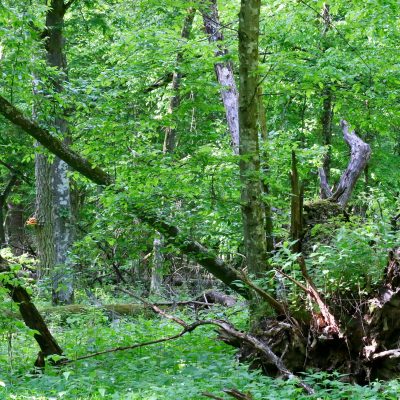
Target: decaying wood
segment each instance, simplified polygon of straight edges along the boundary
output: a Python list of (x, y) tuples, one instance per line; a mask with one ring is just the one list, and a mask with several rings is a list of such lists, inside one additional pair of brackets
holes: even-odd
[(363, 141), (360, 137), (356, 135), (355, 131), (349, 131), (349, 126), (346, 120), (341, 120), (340, 125), (342, 129), (344, 139), (350, 148), (351, 152), (349, 164), (341, 177), (338, 185), (333, 194), (329, 186), (326, 176), (325, 171), (319, 170), (321, 188), (321, 192), (325, 195), (332, 201), (338, 202), (345, 209), (356, 183), (360, 175), (365, 168), (370, 158), (371, 153), (371, 149), (369, 145)]
[(314, 313), (312, 313), (313, 317), (314, 323), (315, 328), (322, 331), (328, 338), (335, 336), (341, 338), (345, 337), (339, 326), (339, 324), (336, 320), (335, 316), (331, 312), (327, 304), (323, 299), (308, 273), (304, 257), (300, 256), (298, 260), (303, 277), (307, 283), (307, 288), (309, 296), (313, 299), (318, 306), (320, 311), (320, 315), (322, 318), (322, 324), (319, 317)]
[[(235, 81), (232, 62), (227, 61), (219, 61), (214, 64), (215, 71), (218, 81), (221, 86), (221, 94), (225, 110), (228, 127), (230, 132), (233, 150), (235, 154), (239, 154), (239, 108), (238, 93)], [(209, 42), (219, 44), (215, 53), (215, 57), (222, 57), (228, 54), (227, 50), (222, 45), (224, 39), (219, 18), (217, 4), (216, 0), (205, 0), (201, 11), (203, 18), (205, 30), (209, 36)]]
[(32, 301), (30, 296), (24, 287), (23, 288), (15, 275), (11, 272), (11, 268), (7, 261), (0, 256), (0, 274), (8, 275), (2, 283), (8, 291), (10, 296), (14, 302), (18, 304), (19, 310), (26, 326), (35, 331), (34, 337), (40, 347), (40, 351), (37, 359), (34, 366), (40, 367), (44, 367), (45, 358), (52, 355), (62, 355), (63, 351), (49, 330), (41, 315)]

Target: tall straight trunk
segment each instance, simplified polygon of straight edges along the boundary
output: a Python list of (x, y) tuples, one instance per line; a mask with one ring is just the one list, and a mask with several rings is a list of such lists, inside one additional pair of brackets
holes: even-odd
[[(168, 113), (172, 115), (175, 110), (179, 107), (180, 101), (180, 97), (179, 90), (181, 85), (182, 75), (180, 70), (183, 59), (183, 53), (179, 51), (176, 58), (176, 65), (175, 70), (173, 74), (172, 81), (172, 86), (173, 94), (170, 100), (169, 108), (168, 109)], [(176, 136), (176, 128), (173, 126), (168, 126), (166, 130), (164, 142), (164, 153), (173, 152), (176, 146), (177, 139)], [(195, 8), (189, 8), (186, 16), (184, 20), (182, 29), (181, 34), (181, 38), (185, 40), (189, 38), (192, 27), (195, 14)]]
[[(52, 304), (70, 304), (73, 300), (73, 278), (68, 255), (74, 235), (71, 219), (71, 201), (70, 186), (68, 174), (69, 166), (57, 156), (51, 165), (42, 165), (46, 178), (51, 184), (50, 189), (45, 182), (45, 190), (51, 192), (44, 194), (46, 204), (38, 202), (38, 213), (45, 213), (49, 220), (39, 220), (43, 228), (48, 234), (47, 239), (37, 241), (43, 246), (41, 253), (49, 253), (44, 262), (49, 264), (44, 266), (51, 269), (52, 285)], [(58, 76), (52, 79), (53, 92), (61, 93), (67, 76), (66, 58), (64, 52), (64, 43), (63, 30), (66, 7), (63, 0), (52, 0), (46, 16), (46, 23), (45, 44), (47, 65), (57, 68)], [(55, 116), (53, 125), (66, 141), (68, 138), (68, 125), (62, 111), (61, 115)], [(41, 207), (50, 207), (50, 209), (45, 210)], [(42, 164), (48, 164), (46, 159)], [(38, 191), (42, 190), (38, 184)], [(51, 224), (52, 227), (46, 226)]]
[(55, 256), (53, 224), (53, 213), (51, 176), (51, 164), (45, 154), (40, 153), (36, 153), (35, 158), (35, 171), (36, 193), (36, 208), (35, 215), (37, 222), (35, 230), (36, 232), (37, 250), (40, 263), (38, 271), (38, 276), (39, 278), (50, 273), (55, 265)]
[[(226, 117), (231, 137), (232, 147), (235, 154), (239, 154), (239, 115), (238, 93), (235, 81), (232, 63), (225, 61), (215, 62), (214, 66), (218, 82), (221, 86), (221, 94), (225, 110)], [(209, 37), (210, 42), (218, 43), (218, 47), (215, 53), (216, 57), (222, 57), (227, 55), (227, 50), (223, 47), (222, 43), (224, 39), (221, 28), (216, 0), (206, 0), (202, 9), (202, 13), (205, 29)]]
[(240, 150), (240, 175), (242, 187), (241, 195), (242, 213), (244, 232), (244, 239), (248, 270), (255, 275), (259, 275), (267, 269), (265, 227), (265, 218), (262, 200), (262, 186), (260, 180), (260, 163), (258, 133), (258, 98), (257, 94), (258, 84), (258, 48), (259, 30), (260, 0), (242, 0), (239, 16), (239, 53), (240, 67), (239, 108)]
[(154, 238), (153, 243), (153, 259), (151, 269), (150, 293), (156, 294), (160, 294), (161, 292), (163, 278), (164, 256), (162, 251), (163, 245), (162, 236), (158, 233), (156, 237)]

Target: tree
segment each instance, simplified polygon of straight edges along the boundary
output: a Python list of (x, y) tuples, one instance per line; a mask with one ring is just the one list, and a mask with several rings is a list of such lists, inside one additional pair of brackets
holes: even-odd
[(246, 252), (246, 261), (250, 272), (259, 275), (266, 270), (267, 265), (266, 252), (265, 221), (265, 216), (261, 197), (262, 193), (260, 177), (260, 161), (258, 135), (258, 48), (260, 1), (256, 0), (242, 1), (239, 16), (239, 57), (240, 61), (239, 110), (240, 154), (240, 175), (242, 186), (242, 194), (241, 198), (245, 248)]
[[(44, 273), (50, 273), (52, 280), (53, 304), (70, 304), (73, 300), (73, 277), (69, 257), (70, 246), (73, 240), (74, 232), (72, 223), (71, 196), (68, 164), (56, 156), (54, 162), (49, 162), (46, 155), (37, 152), (35, 170), (37, 191), (36, 204), (38, 251), (41, 262), (41, 267)], [(43, 35), (46, 52), (46, 58), (48, 66), (56, 69), (56, 73), (52, 80), (52, 89), (54, 98), (63, 92), (63, 87), (67, 77), (67, 67), (64, 49), (64, 40), (63, 30), (65, 14), (72, 2), (64, 4), (64, 0), (52, 0), (46, 14), (46, 27)], [(69, 142), (68, 124), (65, 118), (65, 111), (62, 107), (61, 113), (54, 116), (53, 126), (61, 134), (65, 141)], [(53, 99), (55, 106), (58, 100)]]

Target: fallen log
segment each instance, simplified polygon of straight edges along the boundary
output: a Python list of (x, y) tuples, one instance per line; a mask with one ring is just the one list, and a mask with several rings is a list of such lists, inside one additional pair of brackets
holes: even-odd
[(52, 355), (62, 355), (63, 351), (49, 330), (43, 318), (32, 301), (30, 296), (26, 289), (20, 285), (21, 283), (13, 272), (8, 262), (0, 256), (0, 277), (0, 281), (4, 287), (8, 290), (10, 296), (14, 302), (18, 304), (20, 313), (27, 327), (35, 331), (34, 337), (38, 344), (40, 349), (35, 365), (37, 367), (43, 368), (45, 363), (45, 358)]

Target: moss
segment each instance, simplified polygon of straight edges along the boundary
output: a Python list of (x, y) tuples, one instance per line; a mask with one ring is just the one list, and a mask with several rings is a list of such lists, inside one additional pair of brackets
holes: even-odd
[(331, 242), (333, 233), (342, 225), (344, 221), (348, 221), (348, 215), (338, 203), (327, 200), (318, 199), (318, 200), (307, 202), (304, 205), (304, 225), (305, 229), (302, 244), (303, 252), (308, 255), (312, 249), (312, 245), (316, 243), (323, 243), (329, 245)]
[(338, 217), (345, 219), (347, 219), (347, 215), (343, 209), (338, 203), (327, 200), (318, 199), (318, 200), (307, 202), (304, 205), (304, 217), (306, 226), (313, 226), (317, 224), (325, 223), (333, 218)]

